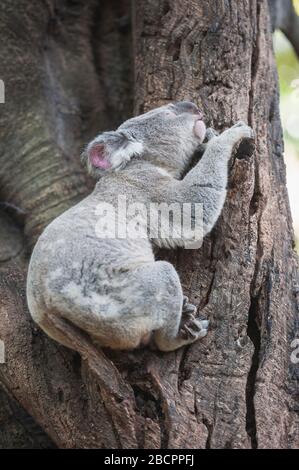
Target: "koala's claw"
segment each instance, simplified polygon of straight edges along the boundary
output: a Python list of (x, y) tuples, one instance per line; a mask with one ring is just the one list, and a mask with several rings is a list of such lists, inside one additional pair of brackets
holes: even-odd
[(254, 139), (254, 132), (251, 127), (241, 121), (223, 133), (220, 137), (220, 139), (224, 137), (228, 139), (228, 143), (229, 142), (233, 145), (237, 144), (244, 139)]
[(179, 332), (179, 336), (187, 340), (189, 339), (194, 340), (201, 338), (202, 338), (207, 335), (209, 322), (208, 320), (199, 320), (194, 317), (191, 319), (185, 322), (181, 327)]
[(194, 339), (194, 341), (197, 337), (197, 333), (191, 329), (191, 327), (187, 325), (184, 325), (180, 330), (180, 337), (187, 340), (188, 339)]
[(210, 324), (209, 320), (199, 320), (200, 324), (202, 329), (206, 329), (207, 330), (209, 326), (209, 322)]
[(184, 318), (184, 319), (188, 318), (192, 320), (195, 319), (195, 315), (197, 308), (196, 306), (190, 303), (189, 302), (189, 298), (186, 296), (184, 296), (183, 300), (182, 315)]
[(240, 121), (232, 127), (232, 129), (236, 129), (240, 134), (240, 138), (244, 138), (253, 139), (254, 137), (254, 133), (253, 129), (244, 122), (242, 121)]

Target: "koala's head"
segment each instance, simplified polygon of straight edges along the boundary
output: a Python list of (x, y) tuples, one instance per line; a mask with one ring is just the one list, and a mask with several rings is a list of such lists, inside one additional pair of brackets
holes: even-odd
[(184, 170), (197, 146), (202, 143), (205, 137), (206, 129), (201, 111), (191, 102), (184, 101), (159, 107), (144, 114), (125, 121), (116, 131), (102, 133), (89, 144), (83, 155), (86, 160), (90, 172), (97, 175), (101, 175), (106, 172), (121, 170), (132, 159), (144, 160), (176, 174), (180, 174)]

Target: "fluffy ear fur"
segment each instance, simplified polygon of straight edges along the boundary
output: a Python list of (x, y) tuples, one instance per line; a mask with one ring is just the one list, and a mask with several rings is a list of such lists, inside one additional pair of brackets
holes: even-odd
[(83, 159), (86, 160), (89, 173), (100, 174), (108, 170), (114, 170), (116, 171), (123, 168), (130, 159), (134, 156), (141, 156), (143, 149), (143, 144), (132, 138), (121, 131), (117, 131), (113, 132), (105, 132), (97, 137), (88, 145), (86, 150), (83, 154)]

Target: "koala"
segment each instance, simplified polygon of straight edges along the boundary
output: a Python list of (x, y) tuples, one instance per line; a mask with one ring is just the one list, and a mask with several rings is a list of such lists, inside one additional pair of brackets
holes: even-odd
[[(159, 231), (148, 234), (146, 217), (138, 219), (145, 230), (142, 237), (118, 236), (100, 236), (96, 227), (103, 214), (98, 208), (107, 207), (105, 220), (109, 222), (113, 209), (117, 209), (119, 195), (125, 196), (127, 204), (141, 204), (147, 208), (151, 203), (184, 204), (202, 204), (202, 236), (208, 234), (216, 223), (225, 202), (228, 177), (228, 164), (235, 146), (245, 139), (253, 139), (253, 130), (241, 121), (218, 136), (212, 129), (206, 129), (202, 113), (194, 103), (183, 101), (162, 106), (125, 122), (115, 131), (102, 133), (87, 146), (84, 157), (88, 168), (98, 179), (94, 190), (89, 196), (54, 220), (41, 235), (33, 251), (29, 267), (27, 285), (27, 296), (29, 309), (34, 320), (51, 337), (69, 348), (78, 350), (80, 341), (75, 341), (70, 331), (81, 332), (94, 345), (106, 348), (129, 350), (148, 345), (152, 345), (162, 351), (173, 351), (206, 336), (209, 322), (196, 316), (196, 308), (183, 293), (179, 277), (173, 265), (168, 262), (155, 259), (155, 246), (168, 248), (187, 247), (191, 237), (189, 231), (185, 236), (159, 236)], [(203, 157), (190, 170), (190, 163), (197, 149), (206, 140)], [(126, 221), (120, 216), (117, 224), (122, 228)], [(173, 219), (172, 227), (176, 234), (180, 231)]]

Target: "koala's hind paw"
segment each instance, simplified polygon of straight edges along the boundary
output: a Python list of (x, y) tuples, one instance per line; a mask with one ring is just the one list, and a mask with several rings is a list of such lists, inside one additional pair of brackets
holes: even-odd
[(193, 317), (191, 320), (191, 318), (183, 323), (180, 328), (179, 335), (182, 339), (187, 340), (195, 341), (196, 340), (202, 338), (207, 335), (208, 330), (209, 322), (208, 320), (200, 320)]
[(195, 315), (197, 308), (194, 304), (189, 303), (189, 298), (186, 296), (184, 296), (183, 301), (182, 314), (182, 318), (187, 320), (188, 319), (195, 319)]

